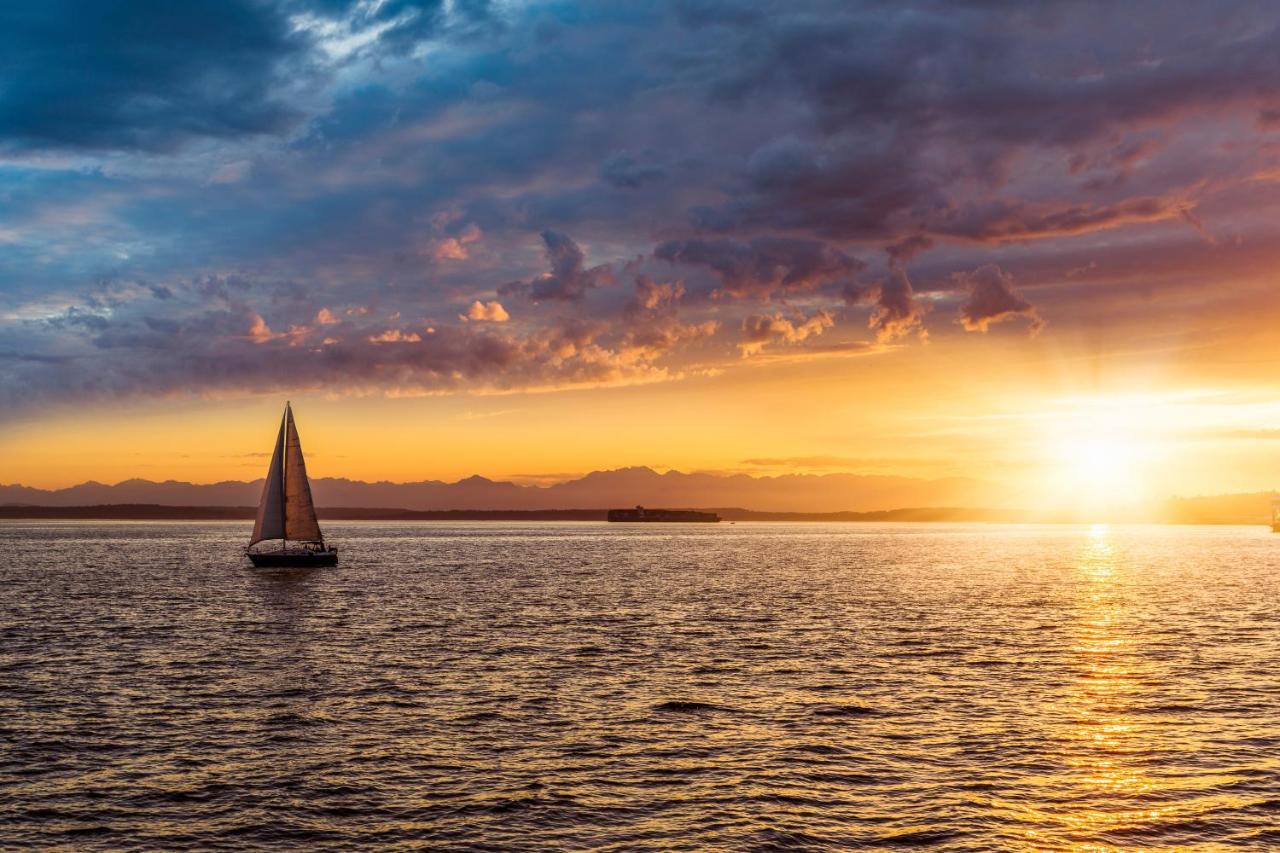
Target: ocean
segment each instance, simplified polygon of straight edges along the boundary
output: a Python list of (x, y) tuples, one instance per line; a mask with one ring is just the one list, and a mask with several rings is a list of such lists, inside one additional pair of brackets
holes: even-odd
[(1280, 846), (1280, 543), (1266, 528), (867, 524), (608, 525), (603, 523), (328, 523), (325, 533), (342, 549), (339, 568), (299, 572), (253, 570), (242, 556), (248, 523), (0, 523), (0, 848), (128, 849), (773, 850), (789, 849), (1088, 850), (1178, 847), (1261, 849)]

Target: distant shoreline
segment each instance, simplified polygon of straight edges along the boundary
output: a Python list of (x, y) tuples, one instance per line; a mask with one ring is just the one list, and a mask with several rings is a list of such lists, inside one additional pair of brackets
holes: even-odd
[[(27, 505), (0, 505), (0, 519), (129, 520), (255, 520), (255, 507), (189, 506), (173, 506), (154, 504), (102, 504), (98, 505), (60, 507)], [(606, 521), (608, 509), (516, 510), (415, 510), (396, 508), (336, 507), (316, 510), (320, 520), (352, 520), (403, 521), (414, 520), (473, 521)], [(998, 510), (955, 508), (912, 508), (865, 512), (840, 512), (820, 513), (755, 511), (739, 508), (706, 508), (727, 521), (1012, 521), (1015, 514)]]
[[(667, 507), (675, 509), (695, 509), (718, 513), (725, 522), (768, 522), (791, 521), (822, 522), (974, 522), (997, 523), (1089, 523), (1098, 519), (1066, 516), (1045, 517), (1018, 510), (954, 507), (905, 508), (862, 512), (769, 512), (730, 507)], [(254, 521), (256, 508), (248, 506), (174, 506), (155, 504), (102, 504), (75, 506), (0, 505), (0, 520), (93, 520)], [(319, 519), (330, 521), (606, 521), (607, 509), (513, 510), (414, 510), (399, 508), (336, 507), (318, 510)], [(1250, 516), (1218, 513), (1181, 513), (1166, 517), (1134, 517), (1110, 519), (1119, 523), (1194, 524), (1265, 524), (1265, 520)]]

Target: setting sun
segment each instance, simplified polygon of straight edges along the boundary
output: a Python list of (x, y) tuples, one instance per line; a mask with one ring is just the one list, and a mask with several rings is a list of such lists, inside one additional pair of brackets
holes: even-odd
[(1153, 477), (1155, 464), (1163, 454), (1160, 424), (1151, 415), (1152, 408), (1149, 402), (1129, 397), (1103, 397), (1068, 401), (1065, 407), (1047, 416), (1043, 452), (1046, 457), (1043, 478), (1043, 499), (1051, 507), (1088, 513), (1107, 512), (1133, 507), (1153, 497)]
[(1134, 488), (1137, 483), (1137, 446), (1124, 439), (1107, 436), (1093, 436), (1067, 442), (1060, 450), (1064, 467), (1062, 477), (1065, 482), (1078, 487), (1128, 491)]

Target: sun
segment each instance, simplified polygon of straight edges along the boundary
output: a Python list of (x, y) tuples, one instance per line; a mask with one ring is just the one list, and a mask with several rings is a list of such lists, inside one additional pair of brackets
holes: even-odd
[(1057, 449), (1058, 475), (1063, 484), (1075, 490), (1094, 489), (1120, 495), (1133, 493), (1139, 482), (1139, 466), (1143, 453), (1141, 445), (1127, 437), (1110, 434), (1099, 434), (1064, 440)]
[(1055, 508), (1084, 512), (1104, 513), (1136, 505), (1151, 498), (1150, 488), (1155, 466), (1162, 454), (1159, 422), (1152, 417), (1150, 407), (1141, 400), (1122, 397), (1105, 397), (1070, 401), (1044, 418), (1045, 428), (1042, 440), (1042, 493)]

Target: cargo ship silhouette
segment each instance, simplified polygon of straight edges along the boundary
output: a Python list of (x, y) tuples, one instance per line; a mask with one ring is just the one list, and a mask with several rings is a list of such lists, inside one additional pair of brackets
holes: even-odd
[(658, 509), (649, 509), (638, 505), (633, 509), (610, 509), (607, 516), (609, 522), (654, 522), (715, 523), (721, 520), (717, 513), (686, 510)]

